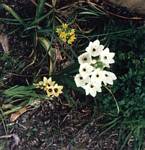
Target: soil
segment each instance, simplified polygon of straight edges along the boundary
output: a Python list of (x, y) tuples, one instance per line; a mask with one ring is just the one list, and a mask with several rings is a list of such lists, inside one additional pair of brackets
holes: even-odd
[(117, 131), (111, 131), (100, 137), (100, 125), (103, 115), (96, 116), (98, 115), (93, 116), (92, 113), (91, 108), (83, 108), (76, 109), (78, 108), (73, 109), (68, 107), (69, 106), (64, 106), (59, 103), (55, 104), (48, 102), (43, 102), (40, 107), (33, 110), (27, 112), (20, 117), (16, 122), (10, 134), (16, 134), (20, 139), (19, 145), (14, 147), (14, 142), (12, 138), (7, 146), (7, 150), (13, 149), (20, 150), (77, 150), (115, 150), (117, 147), (117, 140), (118, 136)]
[[(112, 129), (108, 131), (103, 133), (102, 127), (104, 126), (104, 114), (96, 114), (93, 110), (92, 106), (85, 106), (73, 108), (69, 107), (58, 102), (45, 101), (41, 103), (41, 104), (38, 108), (32, 109), (28, 111), (18, 118), (18, 119), (12, 126), (9, 131), (9, 135), (14, 135), (10, 138), (0, 140), (0, 145), (5, 144), (1, 150), (59, 150), (118, 150), (118, 133), (117, 129)], [(126, 146), (126, 150), (132, 150), (132, 144), (128, 143)], [(1, 131), (3, 131), (0, 135), (4, 135), (4, 131), (1, 125)]]

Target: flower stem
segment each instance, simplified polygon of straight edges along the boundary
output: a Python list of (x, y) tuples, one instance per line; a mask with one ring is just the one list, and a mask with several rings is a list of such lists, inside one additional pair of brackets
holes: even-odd
[(113, 99), (115, 102), (117, 109), (117, 110), (118, 115), (120, 111), (118, 103), (114, 95), (110, 89), (106, 86), (104, 86), (106, 90), (110, 93), (113, 98)]

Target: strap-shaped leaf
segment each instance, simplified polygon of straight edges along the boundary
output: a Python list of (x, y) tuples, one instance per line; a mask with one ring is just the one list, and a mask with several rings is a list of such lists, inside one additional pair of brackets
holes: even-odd
[(0, 6), (10, 13), (19, 23), (25, 26), (25, 24), (22, 18), (9, 6), (5, 4), (0, 4)]

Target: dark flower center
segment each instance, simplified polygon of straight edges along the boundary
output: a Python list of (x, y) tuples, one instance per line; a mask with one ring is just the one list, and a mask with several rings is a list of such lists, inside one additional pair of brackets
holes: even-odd
[(98, 78), (99, 76), (97, 73), (96, 77)]
[(58, 90), (56, 87), (54, 90), (57, 94)]
[(107, 56), (104, 56), (104, 59), (107, 59)]
[(83, 60), (86, 61), (87, 61), (87, 58), (85, 56)]
[(94, 86), (92, 85), (89, 86), (92, 88), (94, 88)]
[(86, 72), (86, 69), (84, 67), (83, 71)]
[(93, 52), (97, 51), (95, 50), (97, 49), (93, 48)]
[(50, 92), (52, 92), (52, 89), (47, 90)]

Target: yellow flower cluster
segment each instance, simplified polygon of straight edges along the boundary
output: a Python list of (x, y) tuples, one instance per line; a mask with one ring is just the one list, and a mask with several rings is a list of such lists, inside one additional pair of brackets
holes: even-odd
[(68, 27), (68, 24), (64, 23), (66, 24), (63, 24), (59, 27), (56, 29), (56, 33), (57, 32), (59, 37), (62, 41), (71, 45), (73, 45), (71, 44), (75, 41), (76, 37), (75, 33), (75, 29), (72, 29)]
[(56, 81), (52, 81), (52, 80), (51, 76), (48, 80), (46, 77), (43, 77), (43, 81), (41, 81), (36, 84), (33, 85), (37, 88), (44, 89), (42, 90), (46, 91), (48, 97), (58, 97), (62, 92), (63, 86), (59, 86), (59, 85), (54, 82)]

